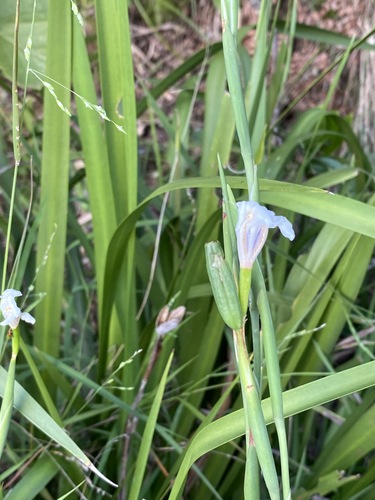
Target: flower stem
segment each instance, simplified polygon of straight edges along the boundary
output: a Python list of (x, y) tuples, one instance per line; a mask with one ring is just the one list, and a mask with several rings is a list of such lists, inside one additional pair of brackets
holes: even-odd
[(256, 450), (253, 438), (251, 431), (246, 431), (246, 462), (245, 466), (244, 489), (244, 496), (245, 500), (260, 500), (260, 474), (259, 465), (257, 457)]
[(12, 340), (12, 353), (9, 365), (8, 374), (2, 403), (0, 411), (0, 458), (2, 456), (6, 441), (7, 436), (12, 414), (14, 395), (15, 372), (17, 355), (18, 356), (20, 336), (19, 328), (18, 327), (13, 331)]
[(237, 46), (238, 5), (238, 2), (231, 0), (221, 0), (221, 9), (223, 32), (223, 48), (229, 92), (232, 100), (236, 126), (239, 140), (241, 153), (244, 164), (249, 194), (249, 198), (256, 201), (258, 197), (256, 177), (256, 171), (253, 156), (253, 152), (250, 137), (249, 127), (241, 81), (241, 76)]
[(249, 302), (249, 296), (250, 292), (251, 282), (252, 268), (240, 268), (239, 287), (239, 293), (241, 309), (242, 314), (245, 315), (247, 311)]
[(289, 471), (289, 463), (287, 439), (283, 409), (283, 402), (278, 353), (276, 340), (272, 317), (263, 276), (257, 262), (254, 267), (254, 293), (261, 319), (263, 335), (265, 356), (269, 388), (275, 425), (279, 443), (283, 496), (284, 500), (290, 499), (291, 495)]
[(5, 249), (3, 263), (3, 273), (2, 277), (1, 290), (5, 289), (7, 265), (10, 244), (13, 215), (13, 210), (14, 206), (18, 168), (21, 159), (20, 146), (20, 126), (19, 113), (18, 90), (17, 84), (18, 68), (18, 38), (19, 26), (20, 4), (20, 0), (17, 0), (16, 5), (16, 12), (14, 28), (13, 58), (12, 73), (12, 125), (13, 147), (15, 164), (12, 187), (10, 207)]
[[(271, 500), (280, 500), (279, 485), (271, 447), (262, 409), (256, 382), (250, 364), (246, 344), (243, 325), (241, 329), (233, 331), (234, 344), (237, 363), (240, 378), (246, 423), (246, 432), (248, 439), (248, 445), (252, 436), (257, 455), (263, 475)], [(247, 447), (247, 457), (249, 457), (251, 450), (250, 446)], [(249, 499), (249, 492), (245, 492), (245, 497)]]

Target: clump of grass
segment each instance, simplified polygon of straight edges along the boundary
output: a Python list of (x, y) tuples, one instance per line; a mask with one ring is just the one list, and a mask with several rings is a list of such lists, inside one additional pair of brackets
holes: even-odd
[[(223, 42), (196, 53), (136, 102), (127, 5), (110, 0), (95, 3), (97, 65), (92, 75), (92, 53), (79, 20), (76, 2), (49, 5), (46, 77), (68, 117), (49, 90), (35, 96), (43, 103), (43, 118), (32, 123), (17, 116), (17, 98), (13, 102), (13, 154), (2, 144), (1, 157), (13, 157), (16, 168), (1, 170), (1, 230), (7, 243), (0, 255), (3, 267), (2, 293), (7, 287), (29, 292), (26, 303), (36, 316), (35, 326), (21, 325), (11, 343), (19, 340), (20, 352), (11, 362), (5, 335), (1, 336), (0, 392), (10, 425), (8, 435), (3, 425), (0, 432), (4, 447), (0, 477), (4, 494), (18, 498), (113, 495), (132, 498), (177, 498), (183, 494), (196, 498), (290, 498), (308, 498), (314, 493), (341, 499), (373, 493), (372, 431), (374, 370), (372, 332), (362, 333), (374, 320), (374, 303), (367, 298), (372, 286), (365, 278), (372, 260), (375, 233), (372, 165), (346, 117), (328, 108), (349, 55), (357, 47), (368, 49), (363, 40), (345, 40), (346, 48), (327, 71), (335, 72), (323, 106), (306, 111), (291, 125), (284, 120), (288, 109), (272, 122), (283, 94), (295, 35), (320, 37), (321, 41), (338, 40), (322, 30), (310, 31), (296, 22), (296, 3), (291, 1), (285, 23), (280, 23), (267, 1), (261, 2), (255, 53), (252, 57), (240, 45), (244, 32), (237, 29), (238, 5), (230, 0), (222, 1)], [(236, 253), (236, 201), (250, 200), (269, 206), (292, 221), (297, 236), (292, 243), (271, 233), (244, 289)], [(205, 243), (222, 241), (232, 279), (222, 295), (239, 301), (240, 324), (232, 324), (233, 307), (223, 319), (215, 303), (206, 270)], [(165, 143), (159, 143), (155, 132), (148, 143), (148, 158), (137, 135), (136, 119), (146, 108), (165, 132)], [(186, 75), (190, 78), (176, 101), (173, 118), (165, 114), (156, 98)], [(26, 170), (31, 156), (35, 183), (32, 203), (21, 188), (18, 166)], [(153, 188), (142, 177), (149, 159), (159, 166), (158, 187)], [(271, 65), (276, 27), (284, 29), (283, 44)], [(332, 357), (339, 342), (353, 337), (345, 358)], [(203, 109), (202, 124), (191, 123), (196, 105)], [(15, 43), (13, 96), (17, 95), (17, 47)], [(33, 71), (34, 43), (29, 45), (29, 72)], [(79, 176), (72, 168), (77, 160), (85, 165)], [(245, 381), (250, 373), (252, 392), (248, 399)], [(243, 385), (237, 381), (235, 352)], [(187, 312), (176, 320), (173, 311)], [(282, 143), (274, 140), (281, 129)]]

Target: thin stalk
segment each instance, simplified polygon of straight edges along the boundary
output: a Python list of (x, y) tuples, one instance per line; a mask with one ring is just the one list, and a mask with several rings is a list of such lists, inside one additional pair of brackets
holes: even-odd
[(254, 364), (254, 374), (258, 385), (258, 389), (261, 395), (262, 391), (262, 365), (263, 353), (262, 338), (262, 334), (259, 327), (259, 312), (256, 303), (252, 294), (249, 303), (249, 311), (251, 327), (252, 340), (252, 344)]
[(256, 449), (251, 431), (246, 433), (246, 462), (245, 466), (244, 489), (244, 496), (246, 500), (254, 499), (255, 500), (260, 500), (260, 472)]
[[(126, 487), (127, 469), (129, 460), (130, 444), (131, 437), (136, 433), (138, 422), (138, 418), (136, 414), (128, 417), (125, 430), (125, 442), (122, 453), (122, 462), (120, 472), (120, 483), (122, 487), (120, 495), (121, 498), (126, 498)], [(136, 411), (144, 396), (145, 389), (160, 352), (162, 339), (162, 336), (158, 336), (152, 349), (146, 369), (141, 381), (137, 394), (135, 397), (131, 407), (133, 411)]]
[(220, 157), (218, 155), (218, 162), (223, 198), (223, 216), (222, 216), (224, 248), (225, 257), (231, 268), (237, 284), (239, 279), (239, 275), (235, 229), (237, 213), (237, 207), (236, 209), (234, 198), (230, 188), (226, 182), (225, 176)]
[(14, 32), (13, 55), (12, 82), (12, 129), (13, 143), (15, 162), (17, 168), (21, 160), (20, 145), (20, 126), (19, 113), (18, 90), (17, 84), (18, 70), (18, 45), (19, 23), (20, 4), (20, 0), (17, 0), (16, 7), (15, 25)]
[(239, 9), (238, 0), (231, 0), (229, 3), (229, 17), (228, 15), (229, 21), (230, 31), (232, 32), (234, 39), (235, 43), (237, 42), (238, 22), (238, 15)]
[(4, 449), (11, 419), (13, 406), (16, 362), (17, 357), (19, 350), (20, 335), (19, 326), (9, 333), (12, 337), (12, 352), (7, 378), (5, 390), (0, 412), (0, 459), (4, 450)]
[[(156, 232), (154, 248), (151, 264), (150, 274), (142, 302), (136, 317), (137, 321), (139, 320), (146, 305), (150, 294), (155, 275), (159, 251), (164, 218), (170, 196), (170, 192), (166, 192), (164, 195), (161, 209)], [(170, 173), (168, 183), (173, 181), (180, 159), (180, 143), (181, 139), (179, 129), (176, 130), (174, 161)]]
[(26, 360), (31, 370), (36, 385), (42, 397), (42, 400), (48, 412), (53, 419), (62, 427), (64, 426), (63, 421), (57, 409), (40, 373), (36, 364), (31, 354), (30, 354), (28, 346), (25, 343), (21, 337), (20, 340), (20, 345), (22, 353)]
[(5, 289), (7, 266), (13, 215), (14, 199), (15, 201), (16, 184), (18, 169), (21, 160), (20, 145), (20, 124), (19, 113), (18, 90), (17, 84), (18, 70), (18, 42), (19, 24), (20, 0), (17, 0), (16, 9), (14, 31), (13, 56), (12, 79), (12, 126), (13, 148), (15, 165), (13, 179), (9, 216), (5, 249), (4, 256), (2, 283), (2, 290)]
[[(271, 500), (275, 500), (280, 499), (279, 486), (276, 470), (261, 404), (256, 382), (250, 364), (246, 344), (243, 326), (240, 330), (234, 330), (233, 333), (235, 352), (241, 386), (245, 415), (247, 442), (247, 461), (253, 460), (254, 455), (251, 449), (250, 445), (253, 441), (255, 445), (256, 451), (263, 475)], [(245, 499), (251, 498), (251, 492), (245, 490)], [(245, 486), (248, 481), (245, 480)]]
[(222, 0), (221, 3), (223, 36), (223, 48), (228, 84), (229, 91), (232, 101), (235, 120), (240, 146), (242, 158), (244, 163), (249, 195), (249, 199), (257, 201), (258, 197), (256, 181), (256, 174), (252, 148), (245, 104), (241, 82), (241, 78), (236, 39), (236, 33), (231, 30), (233, 20), (238, 18), (238, 11), (236, 16), (233, 11), (234, 4), (232, 0)]
[(289, 464), (287, 440), (283, 408), (283, 397), (281, 384), (279, 364), (277, 347), (271, 312), (264, 280), (257, 260), (254, 266), (254, 272), (255, 298), (261, 318), (265, 357), (272, 409), (279, 443), (282, 480), (283, 496), (284, 500), (287, 500), (291, 498), (289, 471)]
[(239, 283), (239, 293), (241, 309), (243, 315), (245, 316), (247, 312), (249, 301), (249, 297), (251, 286), (251, 282), (252, 268), (240, 268)]

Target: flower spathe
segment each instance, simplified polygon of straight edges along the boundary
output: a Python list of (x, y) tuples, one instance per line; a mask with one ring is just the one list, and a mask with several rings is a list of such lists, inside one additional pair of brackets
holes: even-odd
[(13, 329), (17, 328), (20, 320), (33, 324), (35, 323), (35, 318), (26, 312), (22, 312), (15, 302), (15, 297), (23, 296), (21, 292), (13, 289), (7, 289), (0, 296), (0, 307), (2, 314), (5, 319), (0, 324), (2, 326), (9, 326)]
[(156, 322), (156, 328), (155, 328), (157, 335), (162, 336), (171, 331), (177, 328), (181, 322), (184, 316), (186, 311), (186, 307), (180, 306), (174, 309), (170, 310), (168, 305), (162, 308), (157, 317)]
[(283, 235), (292, 241), (295, 235), (292, 225), (284, 216), (278, 216), (272, 211), (254, 201), (237, 202), (238, 214), (238, 220), (236, 226), (237, 246), (240, 268), (245, 269), (251, 269), (267, 238), (269, 229), (278, 227)]

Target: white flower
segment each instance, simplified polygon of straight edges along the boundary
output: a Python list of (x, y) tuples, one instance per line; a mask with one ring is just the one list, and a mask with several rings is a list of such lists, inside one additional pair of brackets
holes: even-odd
[(26, 322), (33, 324), (35, 323), (35, 319), (29, 313), (25, 312), (23, 313), (17, 305), (15, 301), (15, 297), (23, 296), (21, 292), (13, 289), (6, 289), (0, 297), (0, 308), (5, 320), (0, 323), (3, 326), (8, 325), (13, 329), (17, 328), (20, 320), (21, 319)]
[(247, 269), (252, 268), (254, 262), (260, 252), (266, 241), (269, 229), (278, 227), (283, 235), (292, 241), (295, 235), (292, 225), (284, 216), (276, 216), (275, 213), (253, 201), (237, 202), (238, 212), (238, 220), (236, 225), (237, 245), (238, 255), (240, 264), (240, 268)]

